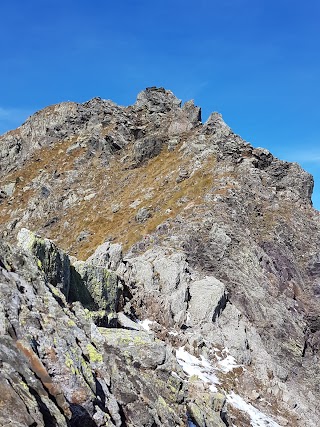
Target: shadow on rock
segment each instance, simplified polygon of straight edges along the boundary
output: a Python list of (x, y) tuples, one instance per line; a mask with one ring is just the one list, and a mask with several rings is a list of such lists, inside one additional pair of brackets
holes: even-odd
[(86, 409), (81, 406), (82, 405), (76, 404), (70, 404), (70, 408), (72, 413), (72, 417), (70, 421), (70, 426), (73, 427), (97, 427), (97, 425), (92, 418)]

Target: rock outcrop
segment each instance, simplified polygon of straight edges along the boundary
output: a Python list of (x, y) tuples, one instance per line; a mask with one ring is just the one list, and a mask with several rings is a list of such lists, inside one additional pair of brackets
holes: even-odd
[(316, 427), (320, 416), (319, 389), (320, 319), (319, 214), (312, 206), (313, 178), (296, 164), (281, 161), (265, 149), (253, 147), (232, 132), (217, 112), (202, 125), (200, 109), (191, 101), (183, 104), (168, 90), (153, 87), (141, 92), (133, 106), (125, 107), (97, 98), (83, 104), (65, 103), (46, 108), (28, 119), (21, 127), (0, 137), (0, 230), (3, 242), (0, 247), (0, 311), (1, 403), (0, 424), (16, 426), (186, 426), (269, 426)]
[[(33, 248), (34, 253), (20, 249), (14, 252), (7, 246), (1, 245), (1, 264), (0, 280), (1, 304), (0, 308), (1, 328), (0, 346), (1, 368), (0, 394), (1, 402), (0, 424), (18, 426), (78, 426), (169, 425), (185, 425), (187, 419), (185, 406), (186, 396), (184, 383), (179, 375), (183, 374), (174, 356), (172, 348), (155, 339), (154, 334), (135, 330), (98, 327), (93, 323), (95, 313), (83, 308), (79, 302), (71, 302), (64, 293), (66, 288), (59, 288), (52, 271), (43, 268), (38, 258), (40, 241)], [(42, 244), (44, 259), (48, 260), (55, 252), (46, 239)], [(116, 294), (108, 294), (109, 306), (116, 306)], [(106, 308), (107, 314), (112, 313), (114, 308)], [(64, 269), (66, 281), (71, 276)], [(106, 306), (101, 300), (101, 307)]]

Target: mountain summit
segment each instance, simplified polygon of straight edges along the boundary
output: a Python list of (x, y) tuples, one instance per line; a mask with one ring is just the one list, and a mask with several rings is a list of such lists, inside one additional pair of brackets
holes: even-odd
[(320, 309), (320, 215), (312, 206), (313, 178), (297, 164), (280, 161), (265, 149), (252, 147), (226, 125), (220, 114), (214, 112), (204, 124), (201, 120), (201, 110), (191, 100), (183, 104), (170, 90), (152, 87), (139, 93), (135, 105), (123, 107), (97, 97), (82, 104), (67, 102), (48, 107), (31, 116), (21, 127), (0, 137), (0, 295), (0, 369), (1, 425), (24, 426), (149, 426), (271, 426), (316, 427), (320, 416), (319, 393)]

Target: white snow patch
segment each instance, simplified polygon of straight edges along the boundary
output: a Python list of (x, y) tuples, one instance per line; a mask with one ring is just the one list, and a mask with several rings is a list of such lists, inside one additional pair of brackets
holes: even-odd
[(128, 206), (134, 209), (141, 204), (141, 200), (138, 199), (134, 201)]
[[(202, 356), (198, 358), (192, 355), (185, 350), (184, 347), (180, 347), (176, 352), (177, 361), (188, 376), (196, 375), (202, 382), (209, 384), (209, 389), (213, 392), (217, 391), (216, 385), (220, 384), (215, 372), (220, 372), (227, 373), (233, 370), (234, 368), (242, 366), (237, 364), (235, 358), (227, 353), (229, 353), (228, 349), (223, 349), (221, 352), (219, 349), (215, 349), (216, 353), (220, 353), (227, 356), (223, 358), (215, 354), (217, 361), (215, 366), (209, 363), (207, 359)], [(238, 409), (247, 413), (250, 418), (250, 423), (252, 427), (282, 427), (269, 417), (250, 404), (245, 402), (241, 397), (233, 392), (232, 392), (226, 396), (228, 403)], [(193, 426), (192, 421), (188, 421), (188, 426)]]
[(274, 421), (269, 417), (250, 404), (246, 403), (241, 397), (233, 392), (231, 392), (227, 397), (227, 402), (236, 408), (247, 413), (251, 419), (250, 423), (252, 427), (282, 427)]
[(231, 371), (236, 368), (242, 366), (237, 364), (235, 359), (233, 356), (229, 355), (224, 359), (218, 361), (217, 365), (220, 369), (222, 371), (225, 373), (227, 373)]
[(144, 319), (143, 321), (139, 321), (140, 326), (144, 328), (145, 330), (150, 331), (150, 325), (155, 322), (148, 319)]
[(181, 346), (176, 352), (177, 361), (185, 372), (190, 376), (195, 375), (202, 381), (210, 384), (210, 389), (213, 393), (217, 391), (216, 385), (220, 383), (217, 377), (214, 372), (214, 368), (202, 355), (200, 360), (186, 351)]

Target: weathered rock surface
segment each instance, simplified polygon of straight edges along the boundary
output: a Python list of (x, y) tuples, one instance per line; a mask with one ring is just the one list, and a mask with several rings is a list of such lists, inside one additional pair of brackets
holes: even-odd
[[(49, 426), (107, 426), (139, 425), (143, 426), (162, 425), (186, 425), (186, 392), (183, 380), (179, 379), (180, 370), (171, 347), (153, 337), (152, 333), (122, 329), (97, 328), (91, 319), (91, 313), (76, 302), (70, 304), (56, 284), (50, 282), (50, 276), (42, 268), (32, 254), (21, 250), (14, 252), (7, 246), (1, 244), (0, 292), (1, 296), (0, 314), (1, 326), (0, 347), (1, 369), (0, 393), (1, 399), (0, 425), (24, 426), (28, 425)], [(108, 294), (110, 305), (116, 296)]]
[[(171, 92), (161, 88), (149, 88), (139, 94), (134, 106), (125, 107), (97, 98), (83, 104), (65, 103), (50, 107), (29, 118), (21, 127), (0, 137), (0, 231), (3, 238), (13, 244), (19, 232), (19, 249), (12, 249), (1, 243), (1, 304), (0, 315), (1, 367), (0, 396), (5, 396), (0, 413), (0, 424), (10, 425), (117, 425), (126, 426), (185, 425), (192, 422), (198, 426), (251, 425), (247, 401), (262, 412), (259, 425), (316, 427), (320, 416), (319, 366), (320, 336), (320, 230), (319, 213), (312, 208), (313, 178), (296, 164), (280, 161), (267, 150), (253, 147), (232, 132), (217, 112), (202, 125), (200, 111), (191, 101), (183, 104)], [(190, 363), (177, 364), (174, 352), (184, 347)]]

